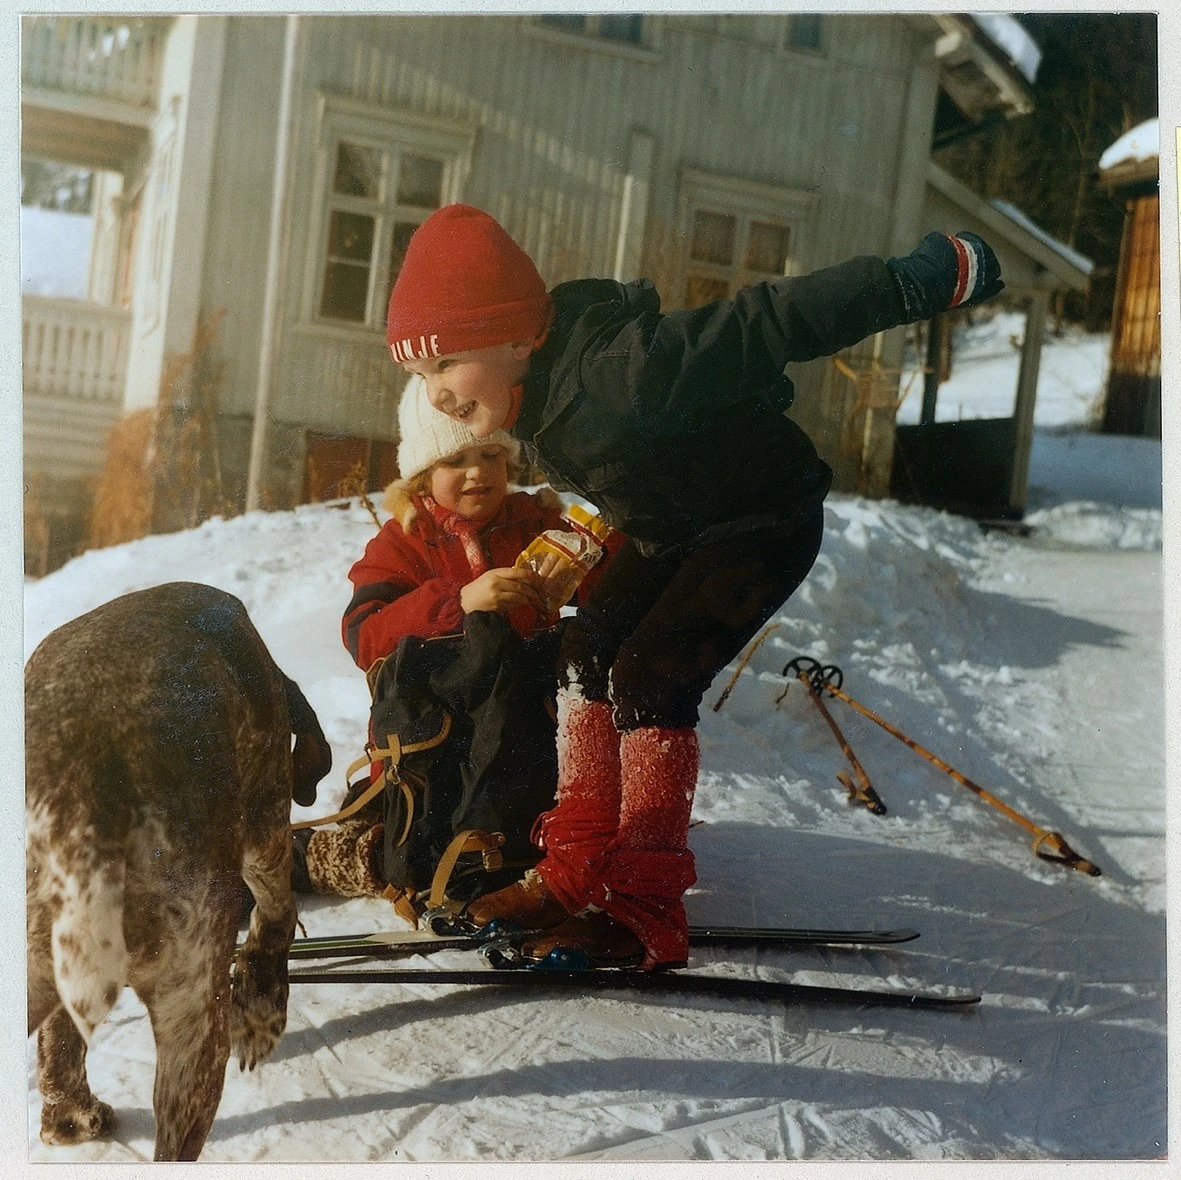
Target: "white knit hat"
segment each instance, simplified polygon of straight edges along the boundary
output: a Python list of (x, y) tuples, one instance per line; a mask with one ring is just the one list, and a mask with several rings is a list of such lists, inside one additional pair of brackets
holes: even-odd
[(397, 458), (401, 480), (407, 480), (426, 470), (438, 462), (472, 446), (500, 445), (507, 450), (510, 463), (519, 460), (520, 444), (502, 429), (477, 440), (467, 426), (435, 409), (428, 400), (425, 380), (417, 373), (410, 377), (403, 391), (398, 412), (400, 439)]

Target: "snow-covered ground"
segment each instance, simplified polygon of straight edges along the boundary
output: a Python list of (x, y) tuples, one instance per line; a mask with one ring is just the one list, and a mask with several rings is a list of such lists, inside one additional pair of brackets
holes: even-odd
[[(951, 375), (939, 386), (936, 421), (1007, 417), (1013, 414), (1025, 324), (1024, 313), (1005, 310), (984, 319), (980, 311), (973, 323), (957, 323), (954, 337)], [(1046, 333), (1040, 365), (1035, 414), (1035, 425), (1042, 430), (1069, 429), (1093, 422), (1098, 414), (1106, 378), (1110, 334), (1084, 332), (1068, 325), (1060, 338)], [(896, 417), (899, 424), (914, 424), (919, 420), (923, 394), (923, 379), (911, 348), (900, 384), (900, 394), (905, 394)]]
[[(833, 495), (822, 556), (716, 713), (728, 669), (707, 694), (701, 721), (702, 765), (691, 836), (700, 882), (687, 899), (692, 920), (738, 923), (918, 927), (922, 939), (891, 950), (702, 951), (698, 969), (825, 983), (974, 988), (985, 1001), (969, 1014), (795, 1006), (625, 994), (546, 1000), (485, 988), (293, 985), (288, 1030), (273, 1058), (250, 1075), (232, 1067), (203, 1159), (209, 1161), (709, 1160), (1155, 1158), (1166, 1152), (1164, 752), (1159, 444), (1045, 432), (1035, 449), (1033, 535), (984, 534), (974, 523), (926, 509)], [(304, 685), (343, 769), (361, 749), (369, 696), (340, 644), (337, 620), (348, 595), (346, 571), (375, 528), (366, 511), (354, 503), (211, 521), (191, 531), (86, 554), (26, 589), (27, 650), (58, 624), (122, 592), (172, 579), (202, 580), (240, 595), (281, 665)], [(830, 707), (890, 811), (882, 818), (849, 806), (835, 777), (845, 764), (828, 730), (797, 684), (782, 700), (784, 663), (798, 653), (841, 665), (846, 690), (993, 793), (1097, 862), (1104, 875), (1094, 879), (1035, 859), (1027, 833), (838, 701)], [(36, 1139), (39, 1105), (29, 1044), (29, 1145), (33, 1161), (129, 1161), (151, 1159), (153, 1045), (142, 1005), (127, 991), (91, 1045), (91, 1081), (122, 1120), (113, 1142), (50, 1150)], [(1047, 343), (1044, 380), (1059, 366), (1079, 423), (1102, 378), (1102, 342), (1072, 338)], [(398, 926), (384, 902), (315, 900), (301, 908), (310, 935)], [(324, 785), (313, 815), (335, 810), (345, 785), (339, 768)], [(986, 395), (988, 361), (960, 359), (958, 380), (977, 370)], [(1054, 394), (1044, 403), (1056, 429), (1070, 420)], [(455, 951), (430, 956), (438, 966), (465, 963)]]
[(93, 216), (27, 206), (20, 206), (21, 294), (76, 299), (85, 299), (94, 225)]

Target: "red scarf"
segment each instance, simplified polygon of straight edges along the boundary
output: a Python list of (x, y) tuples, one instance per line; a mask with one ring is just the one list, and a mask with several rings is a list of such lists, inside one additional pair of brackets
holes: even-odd
[(429, 513), (444, 533), (457, 538), (461, 542), (466, 559), (471, 569), (473, 579), (480, 576), (489, 568), (489, 558), (480, 536), (483, 526), (477, 526), (474, 522), (454, 511), (443, 507), (428, 494), (423, 494), (420, 498), (423, 506)]

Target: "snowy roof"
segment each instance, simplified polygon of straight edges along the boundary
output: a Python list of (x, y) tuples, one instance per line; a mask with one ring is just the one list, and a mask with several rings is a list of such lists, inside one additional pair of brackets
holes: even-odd
[(1095, 267), (1091, 260), (1055, 238), (1011, 203), (999, 198), (992, 198), (989, 202), (994, 208), (1020, 226), (1073, 265), (1084, 274), (1089, 276)]
[(928, 188), (924, 208), (927, 227), (952, 234), (966, 228), (978, 232), (999, 249), (1003, 243), (1013, 269), (1006, 272), (1006, 284), (1015, 289), (1024, 285), (1040, 290), (1056, 290), (1064, 286), (1083, 291), (1093, 270), (1092, 261), (1059, 241), (1012, 204), (1000, 199), (986, 199), (932, 161), (927, 161)]
[(971, 19), (993, 44), (1006, 53), (1013, 64), (1030, 84), (1035, 81), (1042, 55), (1039, 47), (1027, 30), (1011, 15), (1003, 13), (972, 13)]
[(1099, 161), (1099, 171), (1106, 171), (1124, 163), (1147, 161), (1159, 158), (1159, 118), (1153, 118), (1142, 123), (1123, 135), (1104, 152)]

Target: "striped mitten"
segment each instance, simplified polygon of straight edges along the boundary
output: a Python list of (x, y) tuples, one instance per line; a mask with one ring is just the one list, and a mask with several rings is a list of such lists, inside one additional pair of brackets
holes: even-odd
[(941, 312), (973, 305), (993, 297), (1003, 289), (997, 257), (987, 243), (971, 232), (963, 231), (953, 237), (936, 231), (928, 234), (914, 251), (903, 258), (890, 258), (886, 264), (894, 279), (903, 302), (906, 323), (928, 319)]

